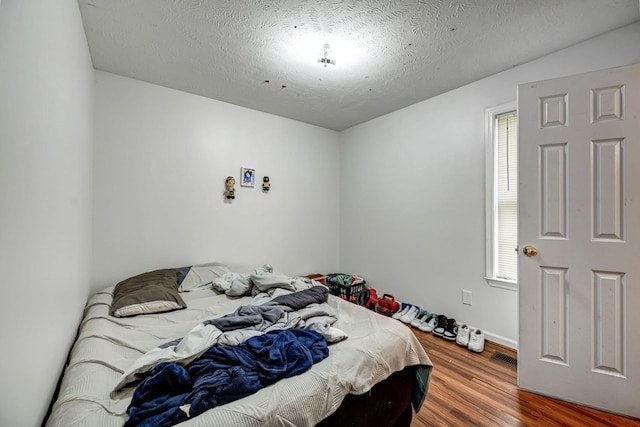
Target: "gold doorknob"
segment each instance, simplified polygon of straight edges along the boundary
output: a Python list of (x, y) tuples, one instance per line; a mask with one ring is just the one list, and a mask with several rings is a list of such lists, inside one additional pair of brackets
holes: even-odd
[(537, 249), (534, 246), (528, 245), (523, 248), (523, 252), (526, 256), (531, 257), (536, 256), (538, 252), (537, 253)]

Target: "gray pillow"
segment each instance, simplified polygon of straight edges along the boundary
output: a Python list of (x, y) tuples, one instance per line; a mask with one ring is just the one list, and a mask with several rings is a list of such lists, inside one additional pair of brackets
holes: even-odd
[(163, 269), (137, 275), (119, 282), (115, 287), (111, 311), (112, 316), (123, 317), (136, 315), (165, 312), (186, 308), (186, 304), (178, 293), (177, 276), (176, 269)]

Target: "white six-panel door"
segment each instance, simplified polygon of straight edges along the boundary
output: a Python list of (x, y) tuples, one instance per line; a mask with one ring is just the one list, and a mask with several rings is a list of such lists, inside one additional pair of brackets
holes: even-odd
[[(520, 85), (518, 89), (519, 139), (519, 329), (518, 386), (531, 391), (611, 411), (640, 417), (640, 64), (546, 81)], [(537, 256), (526, 256), (523, 252), (526, 245), (537, 248)]]

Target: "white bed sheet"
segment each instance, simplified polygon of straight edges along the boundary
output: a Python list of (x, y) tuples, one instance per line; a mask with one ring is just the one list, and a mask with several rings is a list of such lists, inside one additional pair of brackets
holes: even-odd
[[(383, 316), (330, 295), (328, 303), (337, 311), (338, 320), (334, 326), (346, 332), (349, 338), (329, 346), (330, 355), (302, 375), (280, 381), (245, 398), (210, 410), (181, 424), (186, 427), (203, 426), (312, 426), (336, 411), (347, 394), (361, 394), (393, 373), (409, 366), (431, 366), (430, 360), (411, 330), (399, 321)], [(232, 312), (239, 306), (251, 303), (253, 297), (233, 298), (208, 290), (203, 290), (181, 294), (189, 308), (168, 313), (143, 315), (129, 318), (115, 318), (109, 314), (113, 287), (100, 291), (89, 300), (61, 385), (60, 391), (46, 424), (47, 427), (121, 427), (127, 418), (126, 411), (135, 387), (126, 389), (115, 395), (109, 394), (124, 371), (141, 355), (159, 345), (184, 335), (200, 322)]]

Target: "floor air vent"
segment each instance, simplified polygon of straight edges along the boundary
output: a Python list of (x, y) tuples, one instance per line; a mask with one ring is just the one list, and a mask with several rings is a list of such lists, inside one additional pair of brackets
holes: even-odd
[(501, 361), (514, 366), (517, 366), (517, 359), (502, 353), (496, 352), (491, 357), (491, 359), (493, 359)]

